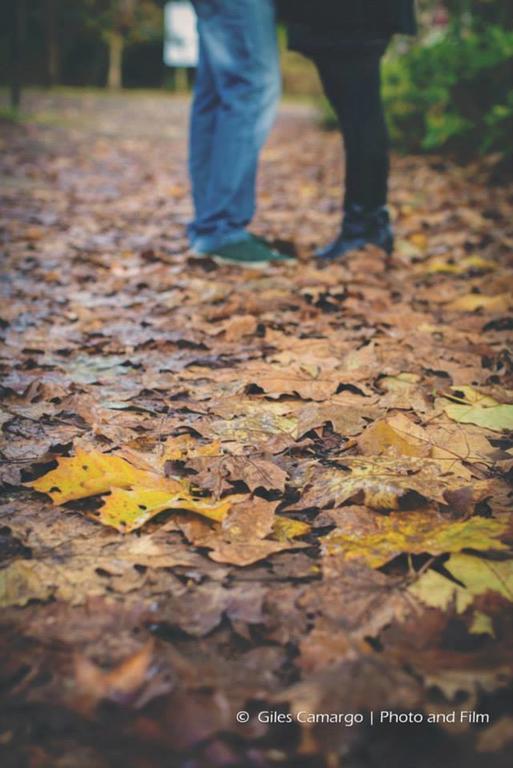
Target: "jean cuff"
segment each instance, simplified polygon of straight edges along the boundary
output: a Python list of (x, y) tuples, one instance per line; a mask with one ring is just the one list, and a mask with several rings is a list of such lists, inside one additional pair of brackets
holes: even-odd
[(226, 232), (209, 234), (210, 235), (198, 235), (190, 237), (190, 245), (192, 250), (198, 254), (206, 254), (233, 243), (244, 241), (249, 239), (250, 235), (245, 229), (239, 229)]

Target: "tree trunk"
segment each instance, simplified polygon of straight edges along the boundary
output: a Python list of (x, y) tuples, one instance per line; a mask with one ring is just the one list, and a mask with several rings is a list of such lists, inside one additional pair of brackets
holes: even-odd
[(123, 44), (123, 36), (118, 32), (114, 31), (109, 34), (108, 40), (109, 54), (109, 64), (107, 86), (110, 89), (120, 89), (122, 86), (122, 66)]
[(59, 52), (58, 37), (57, 14), (57, 8), (58, 0), (45, 0), (46, 45), (47, 61), (47, 82), (49, 86), (57, 84), (59, 80)]
[(10, 100), (11, 106), (14, 110), (18, 109), (21, 99), (22, 74), (23, 47), (25, 27), (25, 0), (16, 0), (12, 13), (11, 60), (10, 91)]

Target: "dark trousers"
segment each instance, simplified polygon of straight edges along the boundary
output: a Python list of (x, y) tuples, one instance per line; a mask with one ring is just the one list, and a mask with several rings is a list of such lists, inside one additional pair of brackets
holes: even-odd
[(389, 144), (381, 94), (380, 62), (388, 41), (374, 41), (355, 45), (335, 51), (317, 53), (313, 56), (326, 94), (337, 116), (344, 141), (346, 164), (345, 194), (344, 207), (356, 204), (371, 209), (386, 205), (389, 168)]

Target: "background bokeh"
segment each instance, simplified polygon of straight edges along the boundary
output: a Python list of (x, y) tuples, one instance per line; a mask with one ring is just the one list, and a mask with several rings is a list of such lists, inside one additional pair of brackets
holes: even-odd
[[(465, 160), (483, 154), (495, 153), (505, 160), (510, 159), (513, 130), (513, 4), (509, 0), (418, 0), (420, 28), (417, 39), (396, 38), (387, 56), (384, 68), (384, 92), (392, 140), (398, 150), (410, 152), (447, 152)], [(164, 0), (1, 0), (0, 51), (1, 86), (13, 88), (13, 79), (23, 85), (114, 88), (186, 88), (190, 82), (162, 64)], [(285, 93), (289, 97), (317, 99), (321, 105), (326, 125), (333, 124), (333, 117), (322, 100), (314, 68), (300, 56), (286, 51), (286, 31), (280, 28), (280, 39), (283, 51), (283, 69)]]

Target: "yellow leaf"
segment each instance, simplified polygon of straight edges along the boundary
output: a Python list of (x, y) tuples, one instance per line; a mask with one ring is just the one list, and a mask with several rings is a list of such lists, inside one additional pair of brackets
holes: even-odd
[(512, 298), (510, 294), (506, 293), (502, 293), (495, 296), (489, 296), (477, 294), (469, 294), (460, 296), (446, 305), (446, 309), (472, 312), (479, 309), (483, 309), (492, 313), (498, 313), (507, 311), (512, 303)]
[(386, 452), (401, 456), (423, 457), (429, 453), (430, 445), (423, 429), (402, 413), (390, 417), (377, 421), (367, 427), (363, 433), (357, 440), (358, 447), (363, 455), (374, 455)]
[(452, 387), (454, 394), (449, 394), (444, 398), (437, 401), (443, 408), (448, 417), (458, 422), (472, 424), (495, 431), (500, 431), (513, 429), (513, 405), (499, 403), (493, 398), (482, 394), (470, 386)]
[(387, 517), (376, 516), (374, 528), (370, 530), (343, 532), (335, 529), (322, 540), (327, 554), (343, 553), (348, 560), (358, 559), (375, 568), (379, 568), (401, 553), (421, 554), (428, 553), (434, 555), (459, 552), (464, 549), (472, 549), (480, 551), (505, 549), (505, 545), (497, 539), (505, 530), (506, 524), (498, 520), (475, 517), (465, 521), (451, 522), (434, 518), (430, 513), (413, 513), (391, 514)]
[(472, 634), (488, 634), (495, 638), (495, 636), (492, 619), (481, 611), (475, 611), (469, 631)]
[(6, 607), (14, 605), (24, 606), (32, 600), (44, 601), (52, 595), (53, 588), (48, 579), (47, 569), (43, 568), (43, 574), (35, 561), (18, 559), (0, 571), (0, 607)]
[(309, 533), (311, 529), (310, 525), (304, 522), (281, 516), (276, 516), (272, 528), (273, 537), (279, 541), (287, 540), (303, 536)]
[(223, 520), (231, 505), (227, 502), (212, 504), (205, 500), (191, 496), (188, 485), (184, 482), (165, 478), (156, 473), (135, 467), (123, 458), (94, 451), (88, 453), (79, 449), (73, 458), (60, 458), (56, 469), (28, 485), (36, 490), (47, 493), (55, 503), (59, 504), (112, 491), (109, 497), (105, 497), (97, 518), (101, 522), (124, 532), (136, 530), (158, 513), (167, 509), (177, 509), (188, 510), (217, 521)]
[(409, 242), (417, 248), (421, 250), (425, 250), (427, 248), (428, 242), (427, 236), (422, 232), (416, 232), (409, 237)]
[(496, 263), (475, 255), (452, 261), (439, 257), (435, 257), (420, 265), (418, 269), (423, 272), (432, 273), (463, 274), (471, 270), (483, 272), (495, 271), (496, 267)]
[(108, 492), (111, 487), (127, 488), (136, 485), (166, 488), (170, 491), (180, 487), (175, 481), (169, 480), (156, 474), (137, 469), (124, 459), (118, 456), (106, 454), (96, 451), (87, 452), (77, 448), (76, 456), (70, 458), (62, 457), (58, 459), (58, 467), (40, 478), (27, 484), (37, 491), (48, 494), (56, 504), (60, 504)]
[(423, 574), (417, 582), (410, 587), (409, 591), (428, 606), (446, 609), (453, 603), (458, 613), (462, 613), (473, 603), (474, 598), (489, 591), (498, 593), (513, 603), (513, 560), (499, 561), (487, 560), (465, 554), (455, 554), (443, 565), (459, 583), (454, 582), (431, 570)]
[(464, 584), (468, 591), (475, 596), (484, 594), (488, 591), (494, 591), (500, 594), (509, 601), (513, 602), (513, 560), (497, 561), (487, 560), (469, 555), (460, 554), (450, 558), (445, 567), (457, 580)]
[(139, 528), (156, 515), (165, 510), (178, 509), (191, 511), (213, 520), (220, 521), (225, 518), (230, 508), (229, 502), (224, 501), (217, 504), (210, 504), (201, 499), (195, 498), (187, 494), (185, 489), (178, 493), (170, 493), (169, 491), (142, 487), (136, 487), (129, 490), (114, 487), (111, 494), (104, 499), (104, 503), (99, 512), (99, 521), (105, 525), (111, 526), (121, 532), (127, 533)]
[(460, 403), (464, 402), (467, 404), (475, 404), (484, 407), (493, 406), (497, 405), (497, 401), (493, 398), (482, 393), (470, 386), (464, 385), (451, 387), (452, 392), (448, 392), (445, 396), (450, 399)]

